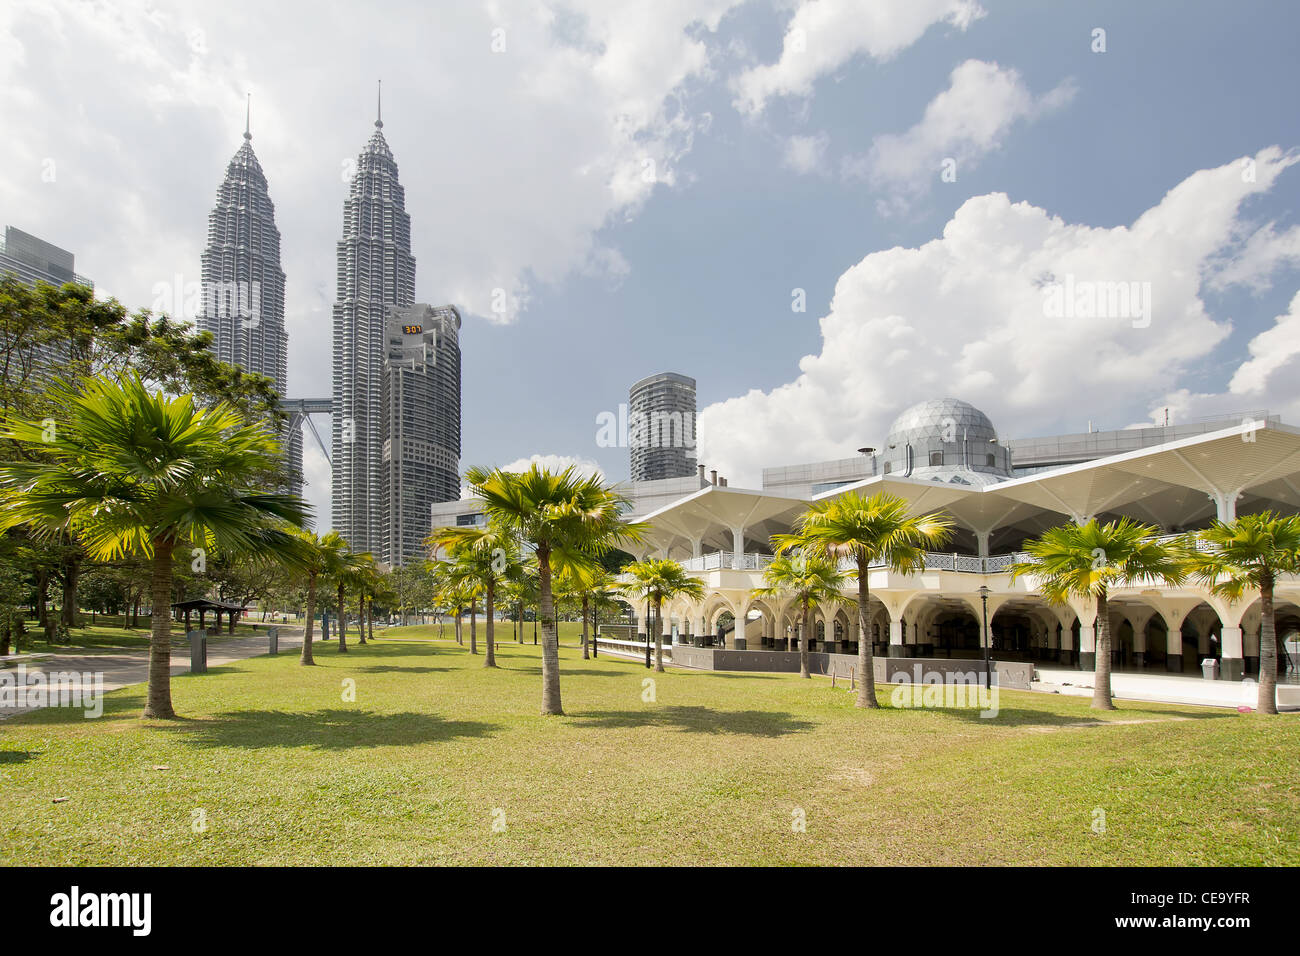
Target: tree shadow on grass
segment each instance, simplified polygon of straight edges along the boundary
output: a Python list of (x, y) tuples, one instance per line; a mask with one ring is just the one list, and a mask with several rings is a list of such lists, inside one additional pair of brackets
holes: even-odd
[(741, 734), (751, 736), (774, 738), (815, 728), (816, 724), (796, 718), (785, 712), (755, 710), (739, 711), (720, 711), (701, 706), (681, 706), (661, 707), (648, 704), (644, 709), (621, 711), (601, 711), (573, 714), (572, 718), (578, 726), (600, 728), (625, 728), (648, 727), (674, 729), (692, 733), (719, 734)]
[[(412, 643), (380, 642), (378, 638), (374, 641), (369, 641), (364, 645), (359, 644), (354, 637), (349, 636), (347, 654), (355, 653), (387, 657), (430, 657), (445, 654), (449, 649), (426, 643)], [(322, 652), (338, 654), (336, 639), (323, 642), (318, 638), (313, 641), (313, 654), (318, 654)], [(293, 652), (298, 652), (301, 648), (294, 648)]]
[(344, 750), (360, 747), (405, 745), (442, 742), (464, 737), (485, 737), (500, 729), (499, 725), (484, 722), (447, 720), (436, 715), (411, 712), (388, 714), (358, 709), (335, 708), (302, 713), (270, 710), (252, 710), (221, 713), (208, 720), (165, 726), (181, 735), (185, 743), (204, 748), (233, 747), (255, 749), (300, 747), (319, 750)]
[[(1210, 711), (1178, 712), (1156, 711), (1118, 707), (1115, 711), (1105, 712), (1108, 716), (1099, 716), (1100, 712), (1053, 713), (1040, 710), (1003, 706), (998, 708), (996, 716), (981, 717), (981, 709), (977, 707), (937, 708), (933, 710), (956, 720), (996, 727), (1015, 727), (1051, 729), (1077, 727), (1103, 727), (1111, 724), (1126, 725), (1135, 723), (1150, 724), (1188, 719), (1194, 720), (1235, 717), (1235, 713)], [(887, 697), (883, 705), (889, 706)]]
[(0, 750), (0, 765), (23, 763), (41, 756), (41, 752), (37, 751), (23, 750)]
[(444, 667), (423, 666), (415, 665), (411, 666), (375, 664), (356, 668), (358, 672), (373, 673), (403, 673), (412, 674), (423, 673), (448, 672), (452, 668)]

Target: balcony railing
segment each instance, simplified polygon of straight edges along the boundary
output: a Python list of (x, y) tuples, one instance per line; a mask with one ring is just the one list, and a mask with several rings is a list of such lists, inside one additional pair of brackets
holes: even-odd
[[(1015, 563), (1029, 558), (1024, 551), (984, 557), (946, 552), (925, 552), (925, 570), (941, 570), (984, 574), (1005, 572)], [(748, 552), (740, 555), (740, 562), (736, 562), (736, 553), (729, 551), (715, 551), (681, 561), (685, 570), (697, 572), (720, 570), (763, 570), (771, 563), (774, 555)], [(849, 558), (839, 560), (839, 568), (846, 571), (855, 569), (855, 562)], [(871, 567), (883, 567), (883, 564), (875, 564)]]
[[(1027, 552), (1020, 551), (984, 557), (948, 552), (925, 552), (925, 570), (939, 570), (981, 574), (1006, 573), (1013, 564), (1029, 560), (1030, 556)], [(774, 558), (771, 554), (747, 552), (741, 555), (739, 565), (735, 562), (736, 553), (729, 551), (715, 551), (681, 561), (687, 571), (736, 570), (764, 570)], [(1155, 540), (1162, 544), (1187, 538), (1187, 533), (1159, 535)], [(844, 571), (854, 570), (857, 564), (850, 558), (842, 558), (837, 565)], [(1210, 550), (1211, 544), (1193, 535), (1194, 546), (1200, 551)], [(884, 567), (882, 562), (870, 566), (874, 568)]]

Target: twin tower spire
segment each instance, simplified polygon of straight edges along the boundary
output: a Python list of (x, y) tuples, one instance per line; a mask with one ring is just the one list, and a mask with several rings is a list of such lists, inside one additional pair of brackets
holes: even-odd
[[(332, 310), (331, 471), (332, 524), (357, 552), (371, 552), (384, 563), (398, 564), (418, 553), (430, 526), (429, 503), (459, 497), (460, 410), (459, 315), (451, 306), (425, 310), (394, 325), (397, 312), (414, 314), (416, 261), (411, 252), (411, 226), (396, 163), (382, 133), (382, 85), (378, 83), (373, 134), (356, 158), (343, 206), (342, 234), (336, 246), (337, 290)], [(213, 333), (213, 350), (220, 359), (271, 378), (282, 396), (286, 394), (288, 341), (285, 319), (285, 279), (280, 260), (280, 238), (265, 176), (251, 145), (251, 94), (247, 95), (244, 141), (229, 164), (208, 224), (208, 242), (202, 257), (203, 309), (197, 324)], [(301, 489), (302, 429), (290, 428), (283, 436), (294, 491)], [(418, 371), (388, 362), (387, 348), (396, 334), (404, 348), (430, 357)], [(308, 400), (316, 407), (326, 404), (322, 397)]]
[[(377, 103), (377, 112), (375, 124), (376, 129), (383, 129), (382, 114), (382, 80), (378, 80)], [(243, 137), (246, 141), (251, 141), (251, 92), (247, 93), (246, 112), (246, 126)]]

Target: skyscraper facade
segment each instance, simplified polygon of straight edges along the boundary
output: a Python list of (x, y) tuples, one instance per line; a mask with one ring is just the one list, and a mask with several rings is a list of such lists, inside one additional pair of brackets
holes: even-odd
[(6, 226), (4, 238), (0, 243), (0, 277), (12, 276), (27, 285), (34, 288), (37, 282), (46, 282), (57, 287), (71, 282), (93, 289), (93, 284), (90, 280), (76, 274), (74, 270), (75, 262), (74, 254), (12, 226)]
[(689, 477), (696, 474), (696, 381), (692, 378), (672, 372), (663, 372), (640, 380), (631, 387), (629, 395), (628, 434), (631, 481), (645, 481)]
[(343, 235), (337, 246), (337, 295), (333, 309), (332, 480), (333, 528), (344, 536), (353, 550), (380, 554), (384, 547), (383, 407), (381, 398), (390, 310), (414, 305), (415, 262), (410, 250), (410, 221), (396, 163), (382, 132), (382, 118), (377, 118), (373, 134), (357, 159), (356, 170), (344, 208)]
[[(287, 388), (287, 334), (284, 321), (285, 275), (281, 267), (279, 233), (265, 175), (251, 145), (251, 133), (246, 126), (243, 143), (229, 163), (208, 221), (207, 243), (201, 257), (201, 295), (196, 325), (213, 335), (212, 349), (218, 359), (270, 379), (282, 397)], [(302, 430), (285, 428), (280, 436), (290, 476), (286, 484), (293, 493), (301, 493), (302, 455)]]
[(381, 424), (381, 467), (383, 486), (382, 538), (376, 557), (388, 565), (399, 566), (425, 552), (424, 542), (430, 531), (430, 508), (433, 503), (457, 500), (460, 496), (459, 469), (460, 442), (461, 356), (459, 343), (460, 315), (453, 306), (434, 307), (421, 304), (392, 310), (388, 322), (380, 401), (383, 417)]

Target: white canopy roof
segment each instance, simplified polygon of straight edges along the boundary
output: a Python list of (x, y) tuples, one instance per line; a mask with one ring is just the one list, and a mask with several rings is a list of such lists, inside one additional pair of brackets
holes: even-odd
[(685, 558), (698, 551), (733, 550), (733, 529), (742, 527), (746, 550), (769, 551), (771, 534), (786, 531), (810, 501), (832, 498), (854, 489), (869, 493), (883, 490), (907, 499), (917, 513), (943, 511), (951, 515), (962, 532), (952, 547), (973, 552), (975, 534), (989, 533), (991, 552), (1011, 550), (1024, 539), (1070, 519), (1123, 515), (1173, 531), (1204, 526), (1221, 513), (1248, 513), (1270, 509), (1292, 514), (1300, 510), (1300, 429), (1274, 422), (1255, 421), (1081, 464), (1067, 466), (984, 486), (967, 486), (883, 474), (834, 489), (810, 499), (731, 487), (710, 486), (644, 516), (653, 527), (639, 551), (648, 553), (666, 550), (670, 557)]

